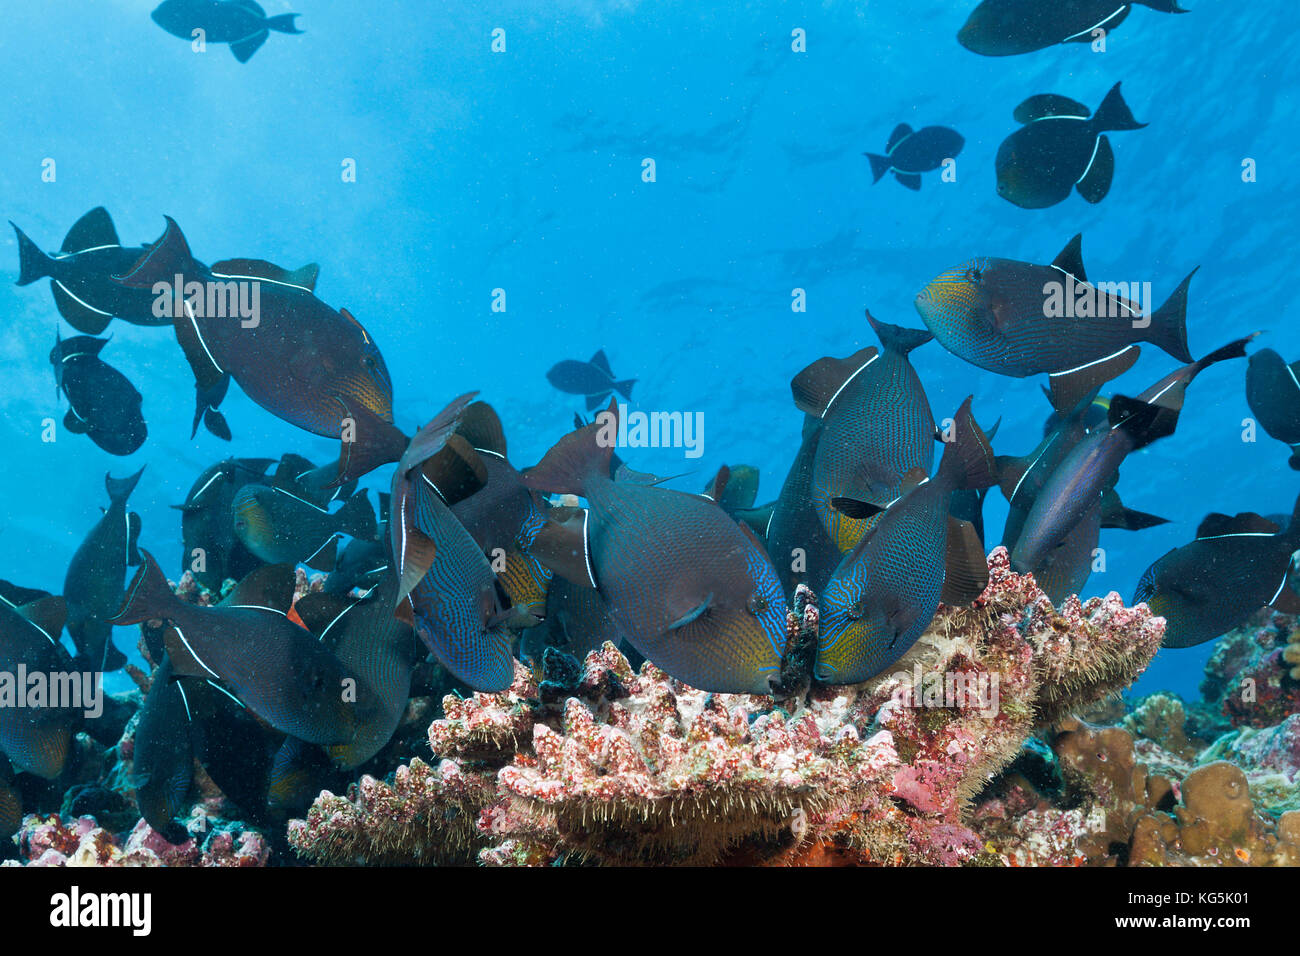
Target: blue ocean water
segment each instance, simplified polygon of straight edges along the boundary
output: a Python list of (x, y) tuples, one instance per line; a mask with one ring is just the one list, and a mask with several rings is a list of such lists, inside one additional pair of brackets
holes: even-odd
[[(246, 65), (216, 44), (199, 54), (149, 21), (153, 0), (50, 0), (8, 8), (0, 52), (11, 79), (0, 99), (0, 189), (5, 215), (49, 250), (91, 206), (106, 205), (127, 244), (156, 239), (166, 213), (179, 220), (198, 258), (258, 257), (287, 267), (320, 262), (319, 296), (352, 311), (377, 339), (393, 376), (397, 423), (409, 432), (461, 392), (476, 388), (501, 411), (516, 463), (535, 461), (571, 423), (575, 402), (545, 382), (548, 367), (605, 348), (618, 377), (637, 377), (634, 408), (704, 413), (704, 456), (688, 462), (677, 449), (631, 455), (638, 469), (688, 476), (676, 484), (697, 491), (721, 463), (753, 463), (763, 472), (759, 500), (775, 497), (797, 445), (801, 418), (790, 402), (789, 379), (813, 359), (875, 344), (863, 307), (885, 321), (921, 327), (911, 300), (931, 276), (976, 254), (1048, 262), (1079, 231), (1090, 278), (1150, 282), (1159, 301), (1198, 263), (1187, 316), (1194, 355), (1261, 328), (1258, 344), (1300, 358), (1286, 278), (1300, 265), (1291, 236), (1300, 200), (1291, 173), (1299, 66), (1278, 33), (1294, 9), (1280, 0), (1244, 5), (1200, 3), (1181, 17), (1136, 8), (1099, 53), (1080, 43), (1001, 60), (972, 55), (954, 39), (972, 4), (943, 0), (701, 5), (639, 2), (463, 3), (398, 0), (373, 5), (269, 0), (266, 13), (300, 12), (303, 36), (274, 35)], [(189, 441), (193, 380), (171, 332), (114, 322), (105, 356), (144, 392), (150, 439), (130, 460), (115, 459), (76, 435), (42, 442), (42, 420), (64, 416), (47, 359), (59, 322), (45, 283), (16, 289), (17, 247), (0, 238), (3, 388), (0, 577), (58, 591), (70, 556), (107, 501), (102, 478), (149, 466), (130, 503), (143, 516), (142, 544), (180, 573), (179, 502), (200, 470), (226, 455), (335, 457), (337, 445), (282, 423), (234, 390), (223, 406), (236, 438), (229, 445), (203, 432)], [(1188, 539), (1206, 511), (1289, 512), (1300, 484), (1276, 441), (1242, 442), (1244, 362), (1212, 367), (1191, 387), (1178, 434), (1128, 459), (1119, 488), (1127, 505), (1172, 519), (1145, 533), (1102, 532), (1108, 567), (1089, 582), (1088, 593), (1131, 592), (1144, 567)], [(1107, 199), (1092, 207), (1076, 196), (1048, 210), (1022, 211), (995, 195), (993, 157), (1026, 96), (1055, 91), (1095, 107), (1116, 80), (1144, 130), (1113, 134), (1117, 174)], [(939, 419), (972, 393), (981, 422), (1002, 416), (998, 452), (1023, 454), (1037, 442), (1046, 410), (1038, 379), (999, 379), (930, 344), (912, 355)], [(896, 124), (953, 126), (967, 138), (951, 184), (930, 173), (919, 194), (871, 177), (863, 151), (880, 151)], [(1138, 687), (1193, 693), (1211, 645), (1160, 654)], [(1177, 365), (1150, 347), (1117, 388), (1135, 394)], [(985, 510), (990, 546), (998, 540), (1006, 506), (994, 491)], [(792, 312), (792, 289), (806, 289), (807, 312)], [(1255, 160), (1258, 181), (1243, 182), (1245, 159)], [(792, 50), (793, 30), (805, 31), (806, 52)], [(655, 182), (642, 180), (644, 159), (655, 160)], [(506, 311), (493, 311), (494, 290), (505, 290)], [(504, 30), (505, 52), (492, 52), (495, 29)]]

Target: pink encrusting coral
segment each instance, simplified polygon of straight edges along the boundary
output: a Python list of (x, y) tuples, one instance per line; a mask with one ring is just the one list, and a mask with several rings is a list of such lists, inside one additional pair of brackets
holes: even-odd
[(14, 839), (27, 863), (34, 866), (91, 866), (114, 867), (198, 866), (233, 867), (266, 866), (271, 850), (262, 834), (257, 831), (216, 827), (200, 810), (187, 822), (191, 838), (180, 844), (171, 844), (141, 819), (122, 841), (99, 826), (93, 817), (85, 816), (68, 823), (56, 815), (46, 816), (28, 815)]
[[(325, 794), (291, 830), (292, 845), (307, 858), (325, 861), (452, 861), (456, 856), (433, 847), (456, 847), (462, 863), (535, 864), (569, 861), (608, 863), (1012, 863), (972, 826), (972, 801), (1034, 731), (1131, 683), (1158, 649), (1164, 626), (1143, 607), (1126, 609), (1115, 595), (1054, 609), (1030, 576), (1013, 574), (1004, 549), (990, 556), (990, 585), (969, 608), (941, 608), (926, 633), (890, 673), (853, 687), (819, 686), (778, 702), (770, 697), (705, 693), (677, 682), (649, 663), (636, 673), (610, 643), (587, 656), (580, 679), (559, 707), (542, 703), (537, 678), (521, 667), (507, 693), (444, 700), (445, 717), (429, 727), (430, 746), (445, 760), (436, 774), (422, 767), (414, 796), (409, 782), (418, 765), (402, 769), (393, 785), (365, 782), (349, 800)], [(1044, 854), (1054, 862), (1075, 859), (1060, 832), (1064, 821), (1050, 821), (1058, 837)], [(810, 591), (790, 627), (799, 634), (817, 621)], [(412, 798), (419, 800), (418, 826), (407, 826)], [(465, 838), (465, 817), (476, 816), (476, 839)]]

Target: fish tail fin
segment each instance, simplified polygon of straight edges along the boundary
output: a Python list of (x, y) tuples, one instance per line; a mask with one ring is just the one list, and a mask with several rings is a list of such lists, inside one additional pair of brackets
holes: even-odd
[(138, 483), (146, 467), (142, 466), (135, 474), (123, 479), (114, 479), (110, 473), (106, 473), (105, 484), (110, 500), (113, 504), (121, 503), (124, 505)]
[(230, 377), (229, 373), (223, 373), (216, 383), (207, 387), (196, 381), (195, 387), (196, 393), (195, 411), (192, 423), (191, 440), (195, 437), (201, 420), (208, 431), (217, 437), (227, 441), (231, 440), (232, 436), (224, 415), (218, 411), (218, 407), (224, 399), (229, 387)]
[(27, 285), (39, 279), (50, 275), (51, 259), (20, 229), (13, 222), (9, 222), (15, 232), (19, 246), (20, 268), (20, 274), (16, 284), (20, 286)]
[(125, 626), (156, 618), (165, 620), (168, 608), (178, 600), (152, 554), (142, 549), (143, 561), (128, 587), (124, 601), (116, 616), (110, 619), (110, 623), (119, 626)]
[(1171, 13), (1188, 13), (1188, 9), (1180, 6), (1177, 0), (1131, 0), (1131, 2), (1137, 5), (1141, 5), (1160, 12)]
[(296, 27), (295, 20), (300, 14), (290, 13), (269, 17), (265, 22), (265, 26), (270, 30), (283, 33), (292, 34), (302, 34), (304, 31)]
[(1131, 113), (1121, 94), (1121, 83), (1117, 82), (1109, 91), (1094, 115), (1093, 120), (1095, 127), (1098, 131), (1124, 131), (1144, 128), (1147, 124), (1138, 122)]
[(151, 289), (156, 282), (172, 282), (177, 274), (184, 275), (193, 270), (194, 262), (189, 246), (177, 223), (170, 216), (165, 216), (167, 225), (163, 234), (141, 257), (127, 273), (112, 278), (127, 288)]
[(631, 399), (631, 392), (632, 386), (636, 383), (637, 379), (617, 381), (613, 383), (613, 388), (629, 402)]
[(883, 176), (892, 168), (892, 161), (886, 156), (870, 153), (863, 153), (869, 160), (871, 166), (873, 178), (873, 184), (878, 183)]
[(987, 488), (997, 483), (997, 462), (987, 437), (976, 421), (971, 410), (972, 397), (968, 397), (954, 416), (953, 437), (946, 445), (940, 465), (939, 474), (940, 479), (950, 482), (952, 488), (969, 490)]
[(535, 490), (567, 494), (583, 495), (593, 477), (609, 474), (610, 464), (618, 423), (617, 403), (611, 400), (608, 410), (597, 414), (593, 422), (563, 437), (548, 451), (540, 462), (522, 475), (524, 485)]
[(912, 350), (932, 340), (934, 334), (928, 330), (909, 329), (881, 322), (873, 317), (868, 309), (864, 314), (886, 350), (906, 355)]
[(1188, 345), (1186, 323), (1187, 296), (1190, 281), (1200, 267), (1189, 273), (1161, 307), (1157, 309), (1149, 318), (1146, 340), (1158, 346), (1180, 361), (1189, 363), (1193, 361)]
[(367, 493), (364, 489), (346, 500), (336, 515), (338, 529), (349, 536), (361, 540), (370, 541), (377, 540), (378, 528), (374, 510), (369, 501)]
[(358, 479), (382, 465), (399, 461), (411, 440), (394, 425), (362, 406), (352, 407), (344, 400), (335, 396), (344, 413), (341, 419), (339, 470), (338, 477), (327, 487), (338, 487), (351, 480)]

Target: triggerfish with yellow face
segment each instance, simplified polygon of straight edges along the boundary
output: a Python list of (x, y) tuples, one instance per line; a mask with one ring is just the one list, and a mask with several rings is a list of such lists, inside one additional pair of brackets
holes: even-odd
[(198, 393), (194, 429), (202, 418), (213, 431), (230, 433), (216, 409), (232, 377), (252, 400), (280, 418), (317, 435), (341, 439), (339, 483), (399, 458), (407, 440), (393, 424), (391, 382), (384, 360), (371, 336), (347, 310), (335, 310), (313, 295), (318, 268), (313, 264), (291, 272), (260, 260), (234, 259), (216, 263), (210, 269), (195, 260), (179, 227), (169, 216), (165, 233), (118, 282), (129, 288), (155, 290), (159, 309), (172, 317), (175, 332), (196, 379)]
[(1300, 598), (1290, 585), (1293, 552), (1300, 548), (1300, 500), (1296, 502), (1288, 527), (1283, 532), (1275, 523), (1252, 512), (1231, 516), (1216, 513), (1208, 515), (1198, 528), (1195, 541), (1167, 553), (1148, 568), (1138, 583), (1132, 603), (1145, 602), (1152, 613), (1166, 619), (1163, 646), (1174, 648), (1190, 647), (1212, 640), (1245, 623), (1258, 610), (1268, 605), (1288, 614), (1300, 613)]
[(848, 518), (830, 505), (833, 498), (849, 498), (875, 505), (881, 511), (901, 495), (902, 476), (917, 467), (928, 475), (933, 463), (936, 425), (921, 382), (907, 357), (910, 351), (934, 338), (929, 332), (905, 329), (877, 321), (867, 311), (866, 316), (879, 337), (884, 350), (869, 347), (845, 359), (821, 358), (798, 374), (790, 383), (796, 404), (805, 413), (819, 417), (822, 423), (812, 475), (812, 498), (824, 528), (841, 552), (851, 551), (871, 523)]
[(1041, 373), (1059, 375), (1074, 372), (1086, 366), (1113, 359), (1135, 342), (1151, 342), (1182, 362), (1191, 362), (1186, 333), (1186, 304), (1190, 273), (1160, 309), (1151, 313), (1108, 287), (1089, 285), (1081, 257), (1081, 237), (1076, 235), (1052, 263), (1044, 265), (999, 258), (976, 258), (938, 275), (916, 297), (915, 306), (926, 326), (947, 350), (976, 366), (1005, 376), (1026, 377)]
[(522, 479), (532, 489), (585, 496), (590, 509), (551, 509), (553, 519), (539, 532), (530, 553), (571, 582), (597, 589), (626, 638), (639, 652), (673, 677), (707, 692), (768, 693), (769, 682), (778, 678), (786, 637), (786, 601), (771, 563), (753, 533), (706, 497), (655, 487), (611, 480), (609, 463), (618, 428), (615, 404), (594, 422), (564, 437)]
[[(843, 560), (823, 591), (821, 625), (814, 674), (819, 681), (838, 684), (861, 683), (884, 670), (906, 653), (927, 628), (941, 602), (962, 606), (981, 594), (987, 584), (988, 572), (983, 546), (971, 524), (949, 514), (955, 491), (987, 488), (995, 482), (995, 460), (989, 443), (972, 416), (969, 397), (954, 417), (952, 440), (946, 445), (937, 475), (929, 479), (919, 467), (905, 477), (903, 496), (886, 510), (875, 526)], [(835, 505), (857, 515), (874, 509), (867, 503), (838, 498)]]

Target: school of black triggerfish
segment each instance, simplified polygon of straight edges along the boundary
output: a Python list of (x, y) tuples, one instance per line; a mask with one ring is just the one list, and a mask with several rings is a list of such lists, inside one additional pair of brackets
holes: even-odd
[[(232, 439), (220, 407), (232, 380), (261, 408), (313, 434), (339, 439), (339, 461), (319, 465), (298, 456), (223, 459), (199, 474), (179, 508), (184, 544), (181, 567), (220, 599), (207, 607), (176, 595), (127, 502), (141, 475), (106, 479), (108, 506), (70, 562), (62, 597), (0, 581), (0, 670), (114, 670), (126, 664), (112, 627), (138, 624), (157, 669), (137, 727), (134, 782), (144, 818), (175, 837), (195, 757), (235, 802), (254, 808), (293, 790), (308, 794), (322, 771), (358, 768), (389, 741), (408, 702), (414, 668), (430, 654), (463, 688), (496, 693), (511, 685), (515, 656), (536, 661), (551, 648), (579, 657), (609, 639), (686, 683), (711, 692), (768, 693), (788, 685), (787, 602), (800, 583), (817, 593), (821, 618), (811, 677), (826, 683), (859, 683), (883, 672), (912, 647), (942, 603), (968, 604), (987, 584), (983, 497), (997, 485), (1011, 509), (1002, 537), (1016, 571), (1031, 573), (1056, 603), (1085, 586), (1101, 527), (1138, 531), (1166, 520), (1126, 508), (1115, 490), (1127, 455), (1175, 432), (1190, 384), (1207, 366), (1246, 357), (1252, 334), (1193, 358), (1185, 330), (1190, 273), (1153, 312), (1088, 282), (1079, 235), (1046, 264), (977, 256), (933, 278), (913, 301), (924, 330), (890, 325), (866, 313), (880, 346), (814, 360), (791, 380), (793, 404), (803, 416), (802, 439), (776, 501), (756, 504), (757, 469), (725, 465), (700, 495), (667, 488), (615, 454), (619, 395), (628, 398), (634, 381), (616, 378), (604, 353), (559, 363), (546, 376), (555, 389), (583, 398), (588, 413), (533, 466), (519, 469), (508, 457), (506, 424), (474, 392), (454, 398), (412, 437), (393, 424), (393, 386), (377, 342), (352, 314), (315, 296), (316, 265), (289, 270), (249, 257), (203, 264), (172, 217), (156, 243), (124, 247), (106, 210), (94, 208), (74, 225), (57, 253), (46, 253), (17, 227), (21, 287), (48, 278), (56, 310), (80, 334), (57, 338), (49, 359), (68, 408), (64, 426), (114, 455), (133, 454), (147, 438), (139, 392), (102, 357), (111, 320), (171, 328), (196, 380), (193, 426)], [(1166, 647), (1186, 647), (1218, 637), (1264, 606), (1300, 611), (1288, 574), (1300, 540), (1300, 501), (1290, 518), (1208, 514), (1192, 542), (1168, 553), (1144, 572), (1133, 596), (1167, 620)], [(1114, 165), (1105, 130), (1138, 129), (1115, 85), (1096, 112), (1055, 94), (1031, 97), (1015, 113), (1023, 125), (998, 151), (998, 191), (1031, 208), (1062, 201), (1075, 186), (1090, 203), (1105, 196)], [(1045, 376), (1050, 411), (1038, 446), (995, 455), (996, 410), (959, 406), (940, 429), (908, 354), (934, 340), (958, 358), (1006, 377)], [(960, 33), (963, 46), (994, 57), (1088, 37), (1095, 23), (1113, 27), (1130, 9), (1110, 2), (984, 0)], [(0, 711), (0, 787), (17, 771), (57, 778), (82, 715), (49, 708)], [(1300, 457), (1300, 366), (1264, 348), (1243, 363), (1247, 400), (1261, 427)], [(870, 164), (877, 180), (890, 171), (910, 189), (963, 144), (952, 130), (899, 128)], [(1136, 394), (1102, 392), (1136, 362), (1141, 342), (1160, 348), (1181, 365)], [(255, 325), (204, 307), (203, 294), (235, 283), (256, 283), (261, 304)], [(188, 36), (187, 3), (169, 0), (153, 16), (169, 31)], [(377, 512), (357, 480), (387, 466), (393, 475)], [(294, 600), (297, 564), (329, 573), (324, 589)], [(228, 32), (242, 61), (266, 38), (249, 42), (238, 23)], [(1071, 309), (1046, 307), (1052, 286), (1067, 287)], [(291, 14), (267, 21), (267, 29), (294, 32)], [(235, 7), (251, 18), (253, 3), (202, 3), (204, 9)], [(1181, 12), (1172, 0), (1149, 0), (1153, 10)], [(76, 657), (59, 643), (66, 626)]]

